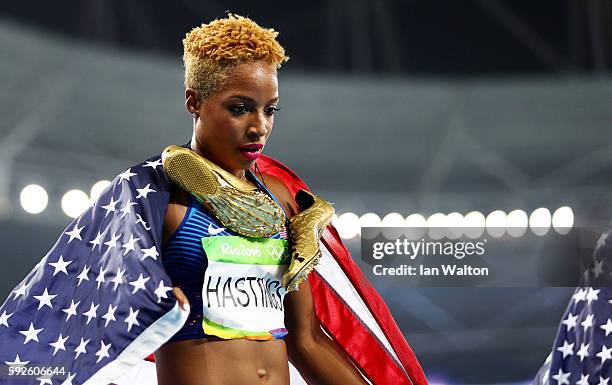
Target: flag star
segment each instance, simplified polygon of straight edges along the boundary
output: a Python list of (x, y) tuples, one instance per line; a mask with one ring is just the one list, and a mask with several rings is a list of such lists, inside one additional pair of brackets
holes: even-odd
[(99, 304), (94, 306), (93, 300), (90, 306), (90, 309), (86, 312), (82, 314), (88, 317), (86, 324), (86, 325), (90, 322), (92, 318), (97, 318), (97, 314), (96, 313), (97, 309), (99, 306)]
[(136, 189), (138, 192), (138, 196), (137, 194), (136, 199), (143, 197), (146, 199), (147, 199), (147, 195), (152, 192), (156, 192), (156, 190), (150, 189), (150, 183), (143, 188), (141, 189)]
[(116, 247), (117, 243), (117, 241), (121, 236), (122, 235), (117, 236), (113, 231), (112, 239), (104, 243), (104, 244), (108, 246), (108, 250), (114, 247)]
[(575, 303), (576, 304), (580, 302), (580, 301), (584, 301), (586, 298), (587, 289), (580, 288), (572, 297)]
[(583, 326), (585, 334), (588, 328), (593, 326), (593, 319), (594, 315), (593, 314), (589, 314), (587, 317), (581, 324)]
[(97, 289), (99, 289), (101, 284), (105, 282), (104, 277), (105, 272), (106, 274), (106, 269), (101, 269), (96, 279), (97, 285)]
[(73, 261), (64, 261), (62, 256), (61, 254), (59, 258), (56, 262), (52, 262), (48, 264), (52, 266), (55, 268), (53, 275), (54, 276), (60, 272), (62, 272), (67, 275), (68, 273), (66, 267)]
[(573, 349), (574, 343), (571, 344), (570, 345), (566, 339), (562, 347), (557, 347), (559, 348), (555, 349), (563, 354), (563, 359), (565, 359), (567, 355), (572, 355), (574, 354)]
[(141, 272), (138, 279), (134, 281), (131, 281), (128, 283), (134, 287), (132, 294), (135, 294), (138, 290), (142, 289), (143, 291), (145, 288), (145, 284), (150, 278), (151, 277), (143, 278), (143, 274)]
[(97, 351), (95, 355), (98, 356), (96, 363), (100, 362), (104, 357), (110, 357), (108, 351), (110, 349), (111, 345), (110, 341), (108, 345), (105, 345), (103, 341), (101, 339), (101, 347), (99, 351)]
[(108, 205), (105, 205), (101, 207), (105, 210), (106, 210), (105, 217), (106, 218), (110, 212), (115, 212), (116, 210), (116, 204), (119, 202), (114, 200), (114, 197), (111, 196), (111, 199)]
[(76, 311), (77, 306), (80, 304), (80, 301), (76, 303), (74, 303), (74, 300), (71, 300), (71, 304), (70, 307), (63, 309), (62, 311), (67, 314), (66, 320), (67, 322), (72, 315), (76, 316), (77, 312)]
[(567, 332), (569, 332), (572, 328), (576, 326), (577, 322), (578, 315), (574, 315), (570, 313), (569, 313), (566, 319), (563, 320), (562, 323), (563, 324), (567, 326)]
[(39, 303), (38, 310), (40, 310), (44, 305), (48, 306), (52, 308), (52, 305), (51, 300), (57, 296), (56, 294), (52, 295), (49, 295), (49, 294), (46, 287), (42, 295), (37, 296), (33, 296), (35, 299), (39, 301)]
[(18, 289), (12, 291), (12, 293), (15, 293), (15, 295), (13, 299), (17, 299), (20, 295), (24, 295), (25, 297), (25, 292), (27, 288), (30, 284), (27, 284), (27, 286), (24, 282)]
[(104, 326), (106, 327), (110, 321), (116, 321), (116, 319), (114, 316), (114, 314), (117, 308), (117, 306), (113, 307), (113, 306), (109, 304), (109, 305), (107, 313), (102, 316), (102, 318), (106, 320), (105, 324)]
[(601, 249), (605, 244), (609, 235), (609, 233), (605, 232), (607, 233), (603, 233), (598, 240), (596, 246), (596, 248)]
[(123, 270), (120, 268), (119, 268), (116, 275), (111, 281), (114, 285), (113, 291), (115, 291), (119, 285), (123, 283), (123, 274), (124, 274), (126, 270), (125, 269)]
[(139, 238), (134, 238), (133, 234), (131, 235), (130, 236), (130, 240), (126, 243), (122, 245), (122, 248), (125, 248), (124, 256), (131, 250), (135, 251), (135, 243), (141, 239)]
[(151, 259), (157, 260), (157, 258), (159, 255), (159, 253), (157, 251), (156, 246), (152, 246), (151, 248), (145, 249), (141, 249), (142, 253), (143, 251), (142, 261), (143, 261), (148, 257), (153, 258)]
[(598, 384), (599, 385), (607, 385), (609, 380), (609, 377), (604, 379), (604, 378), (600, 376), (600, 380)]
[(15, 360), (11, 362), (12, 361), (5, 361), (3, 362), (7, 365), (26, 365), (31, 361), (21, 361), (21, 360), (18, 354), (17, 353)]
[(591, 344), (586, 343), (588, 344), (581, 343), (581, 346), (579, 350), (576, 354), (577, 354), (580, 358), (581, 363), (585, 357), (588, 357), (589, 353), (588, 354), (589, 346)]
[(90, 339), (89, 339), (85, 341), (84, 340), (82, 337), (79, 345), (75, 350), (76, 353), (75, 358), (76, 359), (78, 358), (80, 354), (86, 354), (86, 346), (90, 341)]
[(590, 375), (588, 374), (584, 374), (586, 375), (581, 374), (581, 379), (575, 383), (577, 384), (575, 385), (590, 385), (588, 379)]
[(64, 233), (64, 234), (69, 235), (70, 238), (68, 242), (69, 243), (75, 238), (81, 241), (82, 241), (82, 239), (80, 233), (83, 230), (84, 226), (82, 227), (78, 227), (76, 223), (74, 227), (71, 231), (69, 231)]
[(60, 384), (63, 385), (73, 385), (72, 382), (72, 381), (76, 375), (76, 372), (75, 374), (71, 374), (71, 372), (68, 372), (67, 374), (67, 378)]
[(124, 207), (120, 210), (122, 213), (121, 219), (131, 212), (131, 206), (136, 205), (138, 204), (134, 202), (133, 202), (130, 200), (129, 200)]
[(3, 326), (9, 327), (8, 320), (14, 313), (11, 313), (7, 315), (7, 311), (3, 311), (2, 315), (0, 315), (0, 325), (4, 325)]
[(131, 168), (128, 168), (127, 170), (122, 173), (117, 176), (119, 176), (119, 180), (118, 183), (119, 183), (123, 180), (129, 181), (131, 177), (137, 175), (136, 173), (132, 173), (131, 170)]
[(591, 271), (594, 276), (594, 278), (598, 278), (599, 275), (603, 274), (603, 260), (599, 261), (595, 260), (594, 266), (591, 270)]
[(594, 290), (593, 288), (589, 288), (586, 297), (586, 299), (588, 302), (589, 305), (594, 299), (595, 301), (598, 299), (598, 295), (600, 291), (600, 289), (598, 289)]
[(54, 342), (49, 344), (50, 346), (54, 347), (53, 357), (57, 352), (59, 350), (66, 350), (64, 345), (67, 340), (68, 340), (69, 336), (62, 338), (62, 334), (60, 333), (58, 337), (57, 341)]
[(162, 166), (162, 162), (161, 158), (160, 158), (153, 162), (149, 161), (145, 162), (147, 163), (142, 167), (151, 167), (154, 169), (159, 166)]
[(52, 385), (52, 381), (48, 378), (47, 378), (40, 377), (36, 379), (39, 381), (39, 385), (43, 385), (47, 384)]
[(139, 310), (133, 311), (132, 307), (131, 306), (129, 310), (130, 312), (129, 316), (125, 319), (125, 321), (128, 325), (127, 331), (129, 332), (134, 324), (136, 325), (140, 325), (139, 324), (136, 318), (138, 314)]
[(607, 322), (605, 325), (601, 325), (600, 328), (604, 330), (606, 332), (605, 336), (607, 337), (610, 332), (612, 332), (612, 319), (608, 318)]
[(97, 246), (99, 246), (99, 251), (101, 248), (101, 243), (104, 232), (97, 231), (99, 232), (94, 240), (89, 242), (91, 245), (92, 243), (92, 250)]
[(172, 290), (172, 287), (166, 286), (164, 284), (163, 280), (160, 280), (159, 285), (155, 291), (154, 290), (154, 294), (158, 297), (158, 303), (161, 302), (162, 297), (163, 298), (168, 298), (167, 293), (167, 292)]
[(142, 224), (146, 231), (150, 230), (150, 228), (140, 215), (141, 214), (136, 214), (137, 218), (136, 224)]
[(571, 374), (571, 372), (566, 373), (561, 370), (561, 368), (559, 368), (557, 374), (552, 376), (552, 378), (556, 380), (558, 385), (562, 385), (564, 384), (569, 385), (569, 378)]
[(39, 342), (38, 338), (38, 334), (45, 328), (37, 329), (33, 328), (33, 323), (30, 323), (29, 329), (28, 330), (20, 331), (19, 332), (25, 336), (25, 337), (24, 345), (28, 342), (33, 340), (37, 342)]
[(602, 366), (604, 362), (609, 359), (612, 359), (612, 347), (608, 349), (606, 345), (603, 345), (601, 351), (596, 354), (596, 356), (600, 358), (602, 362), (601, 361)]
[(83, 280), (85, 280), (89, 281), (88, 275), (90, 268), (85, 265), (83, 268), (82, 272), (77, 277), (79, 281), (77, 285), (77, 287), (80, 285)]

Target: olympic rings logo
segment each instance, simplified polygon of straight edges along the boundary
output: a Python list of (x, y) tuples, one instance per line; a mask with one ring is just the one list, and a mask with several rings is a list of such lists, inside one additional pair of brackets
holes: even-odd
[(269, 254), (274, 261), (279, 261), (283, 258), (286, 248), (282, 246), (276, 245), (267, 245), (266, 248), (267, 253)]

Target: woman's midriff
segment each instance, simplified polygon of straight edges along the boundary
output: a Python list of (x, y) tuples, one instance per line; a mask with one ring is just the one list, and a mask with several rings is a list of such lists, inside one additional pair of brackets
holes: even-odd
[[(288, 360), (284, 340), (254, 341), (243, 339), (223, 340), (194, 339), (167, 343), (155, 352), (155, 358), (158, 381), (158, 385), (289, 385), (289, 378)], [(174, 234), (186, 214), (188, 203), (188, 194), (179, 189), (173, 190), (164, 221), (163, 244)]]
[(289, 385), (289, 378), (288, 360), (284, 340), (254, 341), (244, 339), (226, 340), (193, 340), (180, 341), (164, 344), (155, 354), (158, 384), (162, 385)]

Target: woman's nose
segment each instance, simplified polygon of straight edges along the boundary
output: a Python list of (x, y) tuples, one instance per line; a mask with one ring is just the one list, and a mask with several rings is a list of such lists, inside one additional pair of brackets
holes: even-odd
[(249, 127), (248, 132), (249, 135), (256, 135), (259, 137), (267, 135), (268, 128), (267, 126), (268, 122), (266, 120), (263, 112), (256, 112), (252, 113), (253, 117), (249, 123)]

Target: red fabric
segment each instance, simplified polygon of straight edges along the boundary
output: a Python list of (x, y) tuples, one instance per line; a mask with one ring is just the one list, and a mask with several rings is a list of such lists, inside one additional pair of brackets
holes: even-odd
[[(354, 262), (334, 227), (330, 225), (323, 234), (322, 240), (355, 288), (379, 325), (408, 374), (410, 379), (405, 376), (378, 342), (375, 336), (370, 333), (359, 320), (359, 315), (354, 314), (318, 274), (310, 274), (308, 279), (312, 287), (316, 314), (323, 326), (349, 355), (367, 377), (377, 385), (395, 385), (402, 384), (427, 385), (427, 380), (417, 359), (396, 324), (385, 303)], [(309, 190), (305, 183), (289, 168), (275, 159), (262, 155), (257, 162), (259, 168), (262, 173), (271, 175), (281, 180), (293, 196), (300, 189)]]
[(353, 359), (363, 373), (375, 384), (411, 385), (412, 384), (377, 339), (342, 300), (335, 291), (329, 290), (327, 282), (315, 271), (308, 276), (314, 298), (317, 316), (328, 332), (343, 348)]

